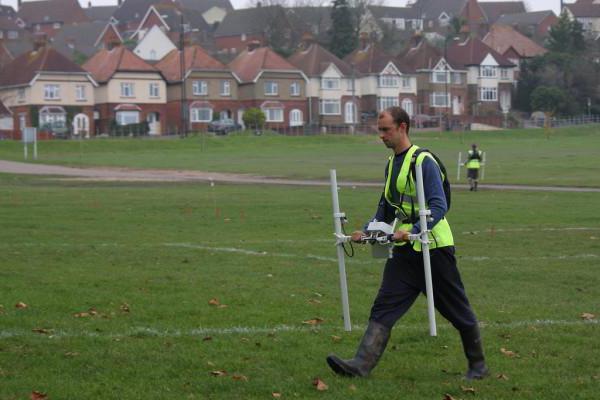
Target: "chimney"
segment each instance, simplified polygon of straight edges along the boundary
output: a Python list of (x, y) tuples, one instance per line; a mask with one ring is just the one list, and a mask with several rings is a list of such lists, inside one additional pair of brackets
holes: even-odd
[(22, 0), (18, 0), (17, 5), (18, 3), (18, 11), (22, 10), (21, 9), (22, 4)]
[(305, 32), (302, 36), (301, 41), (303, 50), (307, 50), (312, 44), (316, 43), (316, 41), (313, 35), (309, 32)]
[(92, 5), (91, 1), (88, 1), (88, 8), (91, 8), (92, 6)]
[(34, 51), (37, 51), (44, 48), (47, 44), (47, 38), (45, 33), (35, 33), (34, 36), (33, 43), (33, 47)]
[(256, 40), (255, 40), (248, 42), (247, 48), (248, 52), (251, 52), (255, 50), (261, 46), (261, 45), (260, 41)]
[(256, 4), (256, 8), (261, 8), (262, 6), (262, 4), (259, 0)]
[(122, 3), (122, 0), (117, 0), (118, 6), (120, 7)]
[(369, 36), (367, 32), (360, 32), (359, 38), (360, 50), (361, 50), (365, 51), (369, 44)]

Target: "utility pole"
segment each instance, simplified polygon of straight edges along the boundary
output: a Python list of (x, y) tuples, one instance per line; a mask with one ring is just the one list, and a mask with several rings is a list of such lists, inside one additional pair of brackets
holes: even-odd
[(352, 113), (353, 111), (352, 120), (352, 133), (355, 134), (358, 121), (357, 122), (358, 116), (358, 108), (355, 99), (355, 82), (356, 84), (355, 75), (355, 67), (354, 62), (351, 63), (352, 71)]
[(447, 59), (447, 44), (450, 37), (446, 37), (444, 41), (444, 51), (445, 73), (445, 96), (446, 108), (446, 112), (444, 116), (444, 130), (447, 131), (449, 123), (448, 124), (449, 113), (449, 109), (450, 105), (448, 85), (449, 85), (449, 67)]
[(180, 117), (181, 137), (187, 137), (187, 120), (186, 115), (187, 107), (185, 74), (186, 70), (185, 65), (185, 51), (184, 28), (184, 21), (183, 13), (180, 14), (180, 63), (181, 85), (181, 112)]

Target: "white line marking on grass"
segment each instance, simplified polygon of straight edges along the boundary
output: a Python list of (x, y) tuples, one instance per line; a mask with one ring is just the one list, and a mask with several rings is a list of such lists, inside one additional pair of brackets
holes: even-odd
[(465, 231), (461, 233), (466, 235), (473, 234), (478, 234), (485, 233), (487, 234), (503, 232), (527, 232), (534, 231), (536, 232), (547, 231), (551, 232), (556, 231), (599, 231), (600, 227), (548, 227), (544, 228), (513, 228), (505, 229), (501, 228), (497, 229), (486, 229), (482, 231)]
[[(130, 337), (202, 337), (214, 335), (259, 334), (265, 334), (283, 332), (290, 332), (303, 333), (317, 331), (324, 331), (328, 332), (341, 330), (342, 326), (334, 325), (313, 327), (307, 326), (278, 325), (271, 327), (248, 327), (240, 326), (225, 328), (196, 328), (187, 330), (146, 327), (135, 327), (125, 332), (111, 333), (103, 333), (95, 331), (71, 331), (58, 330), (54, 331), (50, 329), (50, 333), (44, 336), (49, 339), (72, 338), (86, 337), (116, 339)], [(498, 328), (502, 329), (535, 326), (592, 326), (596, 329), (599, 325), (599, 320), (551, 320), (530, 320), (506, 322), (480, 322), (481, 329)], [(0, 334), (0, 340), (4, 339), (24, 337), (40, 337), (39, 333), (26, 330), (2, 330)], [(393, 329), (400, 330), (417, 331), (424, 330), (424, 324), (404, 324), (400, 323)], [(363, 325), (353, 325), (353, 331), (361, 332), (367, 327)], [(437, 327), (444, 330), (454, 329), (450, 324), (441, 324)]]
[(519, 261), (523, 260), (557, 260), (580, 259), (592, 259), (599, 258), (600, 255), (594, 254), (581, 254), (577, 255), (558, 255), (548, 256), (526, 257), (521, 257), (517, 256), (513, 257), (500, 257), (478, 256), (462, 256), (458, 255), (457, 258), (461, 261), (479, 261), (502, 260), (515, 260)]

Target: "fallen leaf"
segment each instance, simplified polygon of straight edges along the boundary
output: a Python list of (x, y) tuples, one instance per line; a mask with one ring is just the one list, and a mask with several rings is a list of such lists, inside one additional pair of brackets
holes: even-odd
[(281, 393), (277, 392), (272, 392), (272, 397), (275, 398), (281, 398), (282, 394), (281, 396)]
[(41, 400), (48, 399), (48, 395), (44, 393), (37, 391), (32, 391), (31, 394), (31, 400)]
[(318, 391), (324, 391), (328, 390), (328, 385), (324, 383), (321, 379), (317, 378), (316, 377), (313, 381), (313, 386), (315, 386)]
[(591, 320), (595, 319), (595, 315), (590, 313), (583, 313), (579, 316), (584, 320)]
[(504, 374), (499, 374), (495, 376), (497, 377), (495, 378), (502, 380), (509, 380), (508, 376)]
[(500, 350), (502, 354), (503, 354), (508, 357), (512, 358), (513, 357), (517, 357), (517, 354), (515, 352), (505, 349), (506, 348), (501, 348)]
[(320, 324), (324, 322), (324, 320), (320, 318), (315, 318), (313, 319), (307, 320), (302, 322), (303, 324), (314, 325)]
[(352, 383), (349, 387), (350, 390), (352, 391), (356, 391), (357, 389), (357, 387), (353, 384)]
[(122, 312), (129, 313), (130, 311), (130, 307), (127, 303), (123, 303), (120, 307), (120, 309)]
[(52, 331), (52, 329), (42, 328), (33, 328), (32, 331), (37, 333), (44, 334), (50, 334)]
[(342, 337), (334, 335), (331, 336), (331, 337), (334, 342), (338, 342), (342, 340)]
[(222, 376), (226, 376), (227, 374), (227, 372), (223, 370), (213, 370), (212, 372), (211, 370), (211, 375), (218, 377)]
[(214, 298), (210, 299), (208, 303), (209, 305), (218, 306), (220, 304), (218, 299), (217, 298)]
[(476, 390), (474, 389), (476, 388), (470, 387), (461, 386), (461, 390), (466, 393), (470, 393), (475, 394)]
[(214, 367), (215, 365), (213, 362), (209, 361), (207, 363), (208, 366)]
[(212, 340), (212, 337), (211, 336), (207, 336), (203, 338), (202, 341), (208, 341)]
[(19, 302), (15, 304), (15, 308), (19, 309), (23, 309), (28, 307), (28, 305), (23, 302)]
[(447, 392), (444, 396), (443, 400), (455, 400), (455, 398), (449, 394)]
[(225, 308), (229, 306), (225, 304), (224, 304), (220, 304), (216, 307), (219, 308)]
[(308, 302), (311, 304), (321, 304), (321, 301), (314, 299), (310, 299)]
[(79, 353), (77, 352), (67, 352), (63, 354), (67, 357), (74, 357), (79, 355)]
[(239, 374), (234, 374), (233, 376), (232, 374), (232, 379), (236, 381), (248, 381), (248, 378), (246, 376)]
[(79, 318), (89, 317), (90, 315), (89, 313), (85, 312), (81, 312), (73, 314), (74, 317)]

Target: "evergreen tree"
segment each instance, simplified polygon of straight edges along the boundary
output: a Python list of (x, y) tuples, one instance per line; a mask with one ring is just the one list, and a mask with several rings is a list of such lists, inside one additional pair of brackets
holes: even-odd
[(584, 51), (586, 46), (582, 25), (577, 21), (569, 18), (566, 12), (563, 12), (560, 17), (558, 23), (552, 27), (549, 33), (548, 44), (548, 49), (554, 52), (574, 54), (580, 53)]
[(356, 30), (353, 23), (352, 10), (349, 8), (347, 0), (332, 0), (331, 18), (332, 26), (330, 36), (331, 41), (328, 47), (330, 51), (340, 58), (344, 57), (353, 51), (356, 47), (357, 43)]

